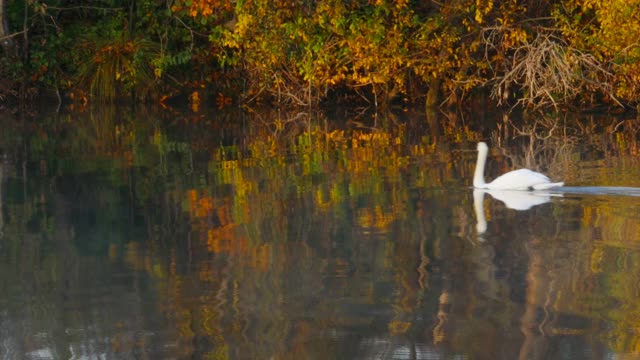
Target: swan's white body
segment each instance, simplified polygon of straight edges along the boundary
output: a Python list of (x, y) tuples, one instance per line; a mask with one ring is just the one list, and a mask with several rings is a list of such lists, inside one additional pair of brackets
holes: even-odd
[(477, 147), (478, 155), (473, 182), (473, 186), (478, 189), (501, 190), (543, 190), (563, 186), (564, 182), (553, 183), (547, 176), (527, 169), (520, 169), (509, 172), (500, 176), (489, 183), (485, 183), (484, 176), (484, 170), (488, 153), (488, 146), (483, 142), (479, 142)]

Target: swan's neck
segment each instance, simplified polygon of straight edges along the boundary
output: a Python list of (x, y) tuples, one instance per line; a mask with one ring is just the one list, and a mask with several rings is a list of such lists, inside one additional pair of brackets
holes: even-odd
[(485, 188), (486, 184), (484, 178), (484, 171), (488, 150), (485, 148), (479, 148), (478, 151), (478, 155), (475, 170), (473, 181), (473, 186), (476, 188)]

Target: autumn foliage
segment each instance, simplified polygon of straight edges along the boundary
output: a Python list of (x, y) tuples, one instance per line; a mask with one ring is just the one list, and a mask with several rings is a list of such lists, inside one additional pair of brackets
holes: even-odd
[[(568, 0), (548, 2), (463, 0), (452, 2), (423, 2), (400, 0), (345, 1), (341, 0), (251, 0), (177, 0), (169, 3), (119, 1), (107, 1), (105, 9), (92, 12), (80, 6), (48, 6), (43, 2), (10, 2), (6, 13), (16, 41), (1, 54), (0, 77), (8, 80), (0, 95), (21, 97), (17, 89), (36, 88), (87, 99), (111, 101), (126, 96), (148, 99), (197, 94), (203, 100), (231, 96), (237, 103), (263, 100), (283, 104), (314, 106), (324, 101), (352, 99), (380, 106), (399, 98), (409, 101), (425, 101), (428, 106), (461, 103), (477, 92), (489, 92), (498, 103), (536, 108), (576, 105), (587, 107), (597, 105), (636, 106), (640, 97), (640, 47), (636, 44), (640, 34), (640, 21), (626, 21), (639, 18), (639, 1)], [(217, 104), (221, 108), (233, 102), (225, 100)], [(16, 36), (23, 30), (28, 36)]]

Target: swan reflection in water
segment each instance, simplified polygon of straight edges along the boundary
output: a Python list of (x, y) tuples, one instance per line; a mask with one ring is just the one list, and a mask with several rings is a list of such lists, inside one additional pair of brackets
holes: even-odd
[(484, 194), (488, 193), (494, 198), (503, 202), (507, 208), (523, 211), (528, 210), (533, 207), (539, 205), (549, 202), (552, 197), (562, 197), (566, 196), (576, 199), (593, 196), (623, 196), (640, 197), (640, 188), (636, 187), (593, 186), (595, 187), (558, 187), (542, 191), (499, 190), (479, 189), (477, 188), (473, 190), (474, 208), (477, 220), (477, 231), (479, 235), (485, 232), (487, 225), (484, 214), (483, 207)]
[(483, 205), (485, 192), (489, 194), (494, 198), (503, 202), (507, 208), (523, 211), (528, 210), (533, 207), (539, 205), (549, 202), (552, 196), (563, 196), (560, 194), (553, 194), (546, 192), (507, 190), (497, 190), (473, 189), (474, 209), (477, 221), (476, 228), (478, 234), (483, 234), (487, 228), (487, 223), (485, 217)]

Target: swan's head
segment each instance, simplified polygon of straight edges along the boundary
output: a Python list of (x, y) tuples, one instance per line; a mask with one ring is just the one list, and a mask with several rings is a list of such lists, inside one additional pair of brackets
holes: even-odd
[(477, 145), (477, 150), (480, 151), (488, 151), (488, 147), (486, 143), (484, 142), (479, 142)]

